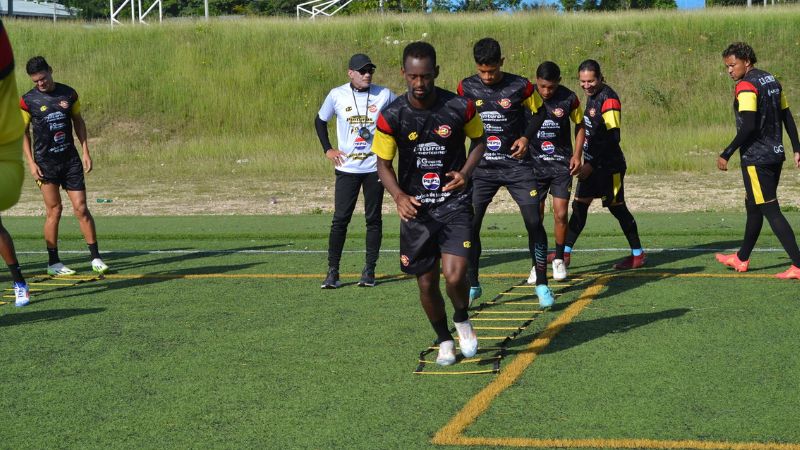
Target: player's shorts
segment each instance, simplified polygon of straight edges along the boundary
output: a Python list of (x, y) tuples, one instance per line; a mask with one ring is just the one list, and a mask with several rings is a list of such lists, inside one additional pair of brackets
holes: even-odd
[(777, 164), (750, 166), (741, 166), (746, 194), (746, 198), (753, 201), (757, 205), (763, 204), (777, 199), (777, 190), (782, 168), (782, 163), (775, 163)]
[(24, 177), (24, 166), (21, 158), (22, 146), (22, 138), (14, 141), (0, 146), (0, 211), (8, 209), (16, 204), (21, 194), (21, 188)]
[(490, 204), (500, 187), (505, 186), (516, 203), (521, 206), (538, 204), (537, 185), (533, 171), (530, 166), (522, 166), (512, 169), (492, 169), (476, 168), (473, 173), (472, 182), (473, 194), (471, 203), (476, 206)]
[(625, 171), (617, 172), (611, 172), (601, 169), (595, 169), (587, 179), (578, 181), (575, 194), (575, 198), (601, 198), (603, 207), (608, 207), (614, 204), (624, 203), (624, 179)]
[(47, 183), (60, 185), (64, 189), (70, 191), (86, 191), (85, 184), (83, 164), (78, 156), (66, 160), (55, 162), (44, 162), (39, 164), (39, 168), (43, 175), (36, 183), (40, 186)]
[(464, 207), (441, 218), (426, 217), (424, 220), (414, 219), (407, 221), (401, 221), (400, 234), (400, 268), (402, 272), (415, 275), (425, 273), (430, 271), (442, 253), (452, 254), (457, 256), (468, 257), (471, 246), (472, 224), (473, 215), (470, 207)]
[(569, 200), (572, 190), (572, 177), (567, 170), (556, 173), (537, 173), (536, 179), (537, 183), (537, 189), (540, 202), (545, 202), (549, 192), (553, 197)]

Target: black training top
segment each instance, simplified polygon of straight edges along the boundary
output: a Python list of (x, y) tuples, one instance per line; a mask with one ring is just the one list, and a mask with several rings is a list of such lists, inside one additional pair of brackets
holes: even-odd
[(53, 92), (41, 92), (35, 87), (22, 96), (20, 104), (25, 122), (32, 124), (34, 158), (37, 163), (46, 162), (62, 161), (78, 156), (74, 143), (72, 121), (73, 114), (79, 114), (80, 108), (77, 92), (67, 85), (56, 83)]

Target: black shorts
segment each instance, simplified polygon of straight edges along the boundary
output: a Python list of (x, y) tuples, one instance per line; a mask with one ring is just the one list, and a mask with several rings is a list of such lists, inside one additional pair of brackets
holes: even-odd
[(40, 179), (36, 180), (39, 186), (46, 183), (61, 185), (65, 190), (74, 191), (86, 191), (85, 185), (84, 172), (82, 161), (78, 157), (62, 161), (37, 163), (43, 175)]
[(575, 194), (575, 198), (601, 198), (603, 207), (608, 207), (614, 204), (624, 203), (624, 179), (625, 171), (617, 172), (611, 172), (601, 169), (595, 169), (587, 179), (578, 181)]
[(452, 254), (457, 256), (468, 257), (471, 245), (472, 225), (473, 214), (469, 206), (453, 212), (445, 217), (436, 219), (427, 216), (424, 220), (416, 219), (401, 221), (400, 232), (400, 268), (402, 272), (415, 275), (425, 273), (430, 271), (442, 253)]
[(572, 177), (567, 170), (556, 173), (537, 173), (537, 189), (540, 202), (545, 202), (549, 192), (555, 198), (569, 199), (572, 191)]
[(746, 194), (746, 199), (753, 202), (757, 205), (763, 204), (777, 199), (777, 190), (783, 163), (777, 163), (775, 164), (760, 166), (741, 166)]
[(516, 203), (521, 206), (538, 204), (537, 185), (533, 170), (530, 166), (521, 166), (517, 168), (503, 170), (497, 169), (486, 169), (478, 168), (473, 172), (472, 183), (473, 194), (471, 203), (476, 206), (490, 204), (500, 187), (505, 186)]

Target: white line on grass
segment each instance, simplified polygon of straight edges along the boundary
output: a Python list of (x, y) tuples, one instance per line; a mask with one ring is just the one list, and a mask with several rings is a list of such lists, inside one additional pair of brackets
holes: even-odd
[[(258, 250), (254, 249), (232, 250), (184, 250), (177, 249), (173, 250), (105, 250), (101, 253), (112, 254), (327, 254), (327, 250), (294, 249), (290, 250)], [(674, 247), (672, 248), (645, 248), (646, 253), (704, 253), (737, 251), (737, 248), (688, 248)], [(587, 249), (574, 249), (572, 253), (589, 253), (630, 251), (630, 248), (591, 248)], [(519, 248), (510, 248), (506, 249), (483, 249), (482, 253), (528, 253), (529, 249)], [(765, 253), (784, 252), (783, 248), (759, 248), (752, 251)], [(88, 254), (86, 250), (59, 250), (59, 254)], [(46, 251), (23, 251), (17, 250), (16, 254), (46, 254)], [(399, 249), (381, 249), (381, 253), (398, 253)], [(364, 250), (344, 250), (343, 253), (364, 253)]]

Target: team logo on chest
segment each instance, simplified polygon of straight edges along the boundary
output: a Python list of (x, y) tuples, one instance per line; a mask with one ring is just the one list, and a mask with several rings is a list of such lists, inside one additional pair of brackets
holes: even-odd
[(512, 104), (511, 100), (507, 98), (502, 98), (504, 99), (499, 100), (498, 103), (502, 108), (506, 109), (510, 108)]
[(410, 134), (409, 132), (408, 139), (409, 141), (413, 141), (417, 140), (418, 136), (417, 132), (411, 132)]
[(71, 106), (70, 105), (66, 100), (62, 100), (59, 104), (59, 106), (63, 109), (67, 109)]
[(345, 109), (346, 112), (351, 112), (353, 108), (351, 106), (347, 106)]
[(373, 104), (374, 105), (370, 105), (368, 109), (369, 111), (369, 112), (373, 113), (377, 112), (377, 105)]
[(502, 143), (501, 139), (497, 136), (489, 136), (486, 140), (486, 145), (487, 149), (493, 152), (495, 152), (499, 151), (502, 145)]
[(440, 125), (435, 131), (436, 134), (443, 138), (446, 138), (450, 136), (452, 132), (451, 127), (448, 125)]
[(555, 152), (555, 146), (552, 142), (548, 141), (544, 141), (541, 145), (541, 147), (542, 151), (546, 154), (551, 155)]
[(558, 118), (560, 118), (564, 116), (564, 110), (561, 108), (555, 108), (553, 111), (553, 115)]
[(40, 111), (44, 112), (48, 109), (46, 105), (42, 105), (40, 108)]
[(475, 103), (476, 107), (480, 107), (483, 106), (484, 102), (482, 99), (479, 99), (475, 101)]
[(430, 172), (423, 175), (422, 180), (423, 187), (425, 187), (425, 189), (433, 191), (438, 189), (440, 185), (440, 179), (438, 174)]
[(596, 109), (594, 108), (590, 108), (589, 111), (589, 116), (593, 118), (596, 114)]

